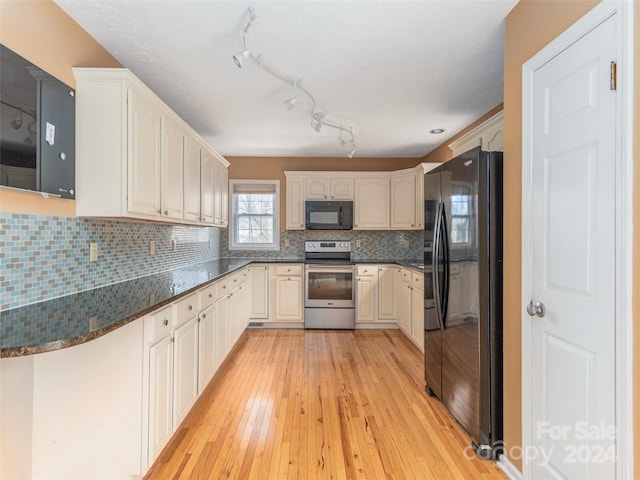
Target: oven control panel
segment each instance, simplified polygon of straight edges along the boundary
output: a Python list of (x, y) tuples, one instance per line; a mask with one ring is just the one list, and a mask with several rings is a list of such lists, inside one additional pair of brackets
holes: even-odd
[(305, 252), (351, 252), (351, 241), (312, 241), (305, 241)]

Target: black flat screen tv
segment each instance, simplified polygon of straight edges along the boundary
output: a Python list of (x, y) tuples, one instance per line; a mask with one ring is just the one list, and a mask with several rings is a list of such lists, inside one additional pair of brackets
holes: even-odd
[(0, 186), (58, 195), (64, 198), (75, 198), (75, 94), (74, 90), (5, 46), (0, 44)]

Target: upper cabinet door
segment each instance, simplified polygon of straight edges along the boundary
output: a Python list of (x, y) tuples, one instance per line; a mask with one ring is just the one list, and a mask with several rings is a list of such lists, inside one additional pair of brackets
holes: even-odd
[(415, 172), (398, 176), (392, 176), (390, 185), (391, 189), (391, 228), (408, 229), (416, 228), (416, 177)]
[(157, 103), (138, 92), (128, 89), (129, 138), (128, 187), (128, 211), (136, 213), (153, 216), (157, 216), (160, 211), (160, 149), (161, 111)]
[(305, 229), (305, 216), (304, 193), (305, 180), (304, 177), (295, 177), (287, 176), (286, 181), (286, 230), (296, 230)]
[(306, 199), (313, 200), (322, 200), (330, 198), (329, 189), (329, 185), (328, 178), (324, 177), (310, 177), (306, 179)]
[(163, 115), (161, 121), (162, 130), (161, 161), (161, 179), (162, 183), (161, 194), (161, 215), (164, 217), (179, 219), (183, 219), (183, 175), (184, 153), (184, 133), (183, 129), (178, 122), (171, 118)]
[(203, 149), (201, 151), (201, 177), (200, 192), (201, 222), (214, 223), (214, 211), (215, 169), (215, 158), (207, 151)]
[(200, 169), (201, 149), (199, 143), (194, 139), (188, 136), (186, 144), (185, 165), (184, 190), (184, 201), (185, 205), (184, 216), (185, 220), (200, 221)]
[(340, 200), (353, 200), (354, 194), (354, 182), (352, 177), (335, 177), (329, 179), (330, 187), (330, 195), (331, 199)]
[(354, 183), (354, 229), (388, 229), (390, 225), (389, 176), (382, 176), (380, 177), (365, 177), (355, 178)]

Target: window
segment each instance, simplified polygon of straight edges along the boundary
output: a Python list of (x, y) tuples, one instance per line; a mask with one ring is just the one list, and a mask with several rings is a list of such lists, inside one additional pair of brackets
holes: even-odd
[(472, 201), (471, 190), (470, 188), (458, 185), (453, 187), (453, 193), (451, 197), (451, 244), (469, 245), (471, 242), (470, 234), (471, 230)]
[(279, 195), (279, 180), (230, 180), (231, 202), (231, 219), (229, 231), (229, 250), (279, 250), (279, 224), (278, 217)]

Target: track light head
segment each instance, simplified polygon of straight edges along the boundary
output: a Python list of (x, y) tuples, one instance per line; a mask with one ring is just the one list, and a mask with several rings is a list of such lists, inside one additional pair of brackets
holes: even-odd
[(352, 159), (356, 152), (356, 149), (354, 145), (353, 147), (347, 154), (348, 158)]
[(288, 99), (283, 102), (289, 111), (290, 110), (291, 110), (297, 102), (297, 96), (294, 96)]
[(233, 59), (238, 68), (242, 68), (242, 60), (248, 58), (250, 54), (250, 50), (248, 49), (244, 49), (244, 50), (233, 55)]

